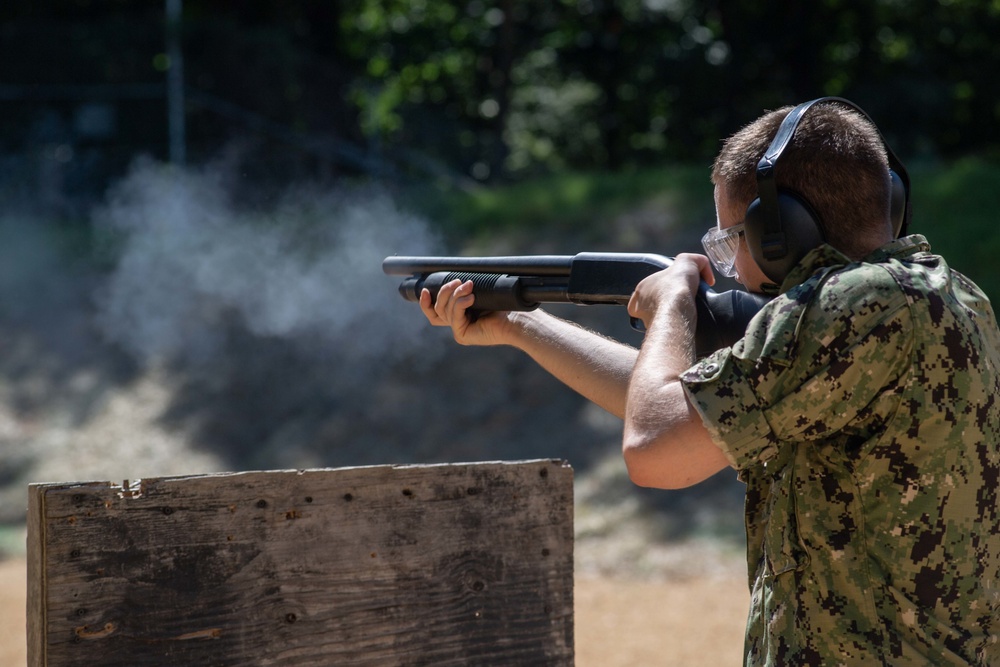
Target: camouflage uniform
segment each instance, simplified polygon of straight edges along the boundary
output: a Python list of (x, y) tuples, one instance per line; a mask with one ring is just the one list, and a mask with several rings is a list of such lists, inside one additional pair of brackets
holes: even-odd
[(1000, 334), (988, 300), (976, 286), (946, 265), (921, 236), (909, 236), (881, 248), (862, 263), (853, 263), (828, 245), (812, 251), (784, 282), (783, 292), (754, 319), (742, 341), (703, 360), (683, 374), (684, 386), (712, 435), (747, 483), (746, 522), (752, 600), (745, 645), (745, 665), (1000, 665), (1000, 373)]

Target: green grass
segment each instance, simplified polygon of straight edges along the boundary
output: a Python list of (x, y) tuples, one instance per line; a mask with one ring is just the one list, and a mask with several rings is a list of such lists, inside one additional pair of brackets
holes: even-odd
[(437, 224), (447, 235), (464, 240), (507, 234), (568, 233), (584, 238), (600, 238), (608, 221), (653, 199), (674, 211), (682, 221), (699, 216), (699, 225), (712, 205), (712, 188), (707, 167), (682, 165), (630, 171), (623, 173), (591, 173), (567, 172), (550, 175), (515, 184), (481, 188), (469, 191), (429, 194), (425, 191), (409, 198), (409, 203)]

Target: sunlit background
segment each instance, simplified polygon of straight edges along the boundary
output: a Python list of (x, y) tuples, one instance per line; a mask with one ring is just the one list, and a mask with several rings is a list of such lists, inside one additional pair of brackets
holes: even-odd
[[(824, 95), (847, 96), (867, 110), (912, 173), (915, 230), (991, 294), (999, 294), (1000, 104), (1000, 1), (906, 0), (739, 2), (732, 0), (265, 1), (230, 0), (36, 0), (0, 3), (0, 531), (0, 551), (21, 555), (28, 482), (127, 479), (214, 471), (564, 457), (576, 468), (578, 571), (661, 578), (690, 577), (742, 565), (741, 487), (728, 472), (689, 492), (653, 493), (630, 486), (618, 456), (620, 423), (572, 395), (513, 351), (458, 349), (444, 332), (430, 329), (379, 266), (390, 254), (570, 254), (586, 250), (673, 253), (697, 249), (697, 237), (713, 220), (708, 168), (722, 138), (766, 110)], [(566, 308), (558, 312), (633, 344), (641, 342), (620, 308)]]

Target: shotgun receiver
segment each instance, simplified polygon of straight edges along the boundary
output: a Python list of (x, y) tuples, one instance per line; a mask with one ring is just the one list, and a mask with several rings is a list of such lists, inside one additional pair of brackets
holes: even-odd
[[(383, 260), (383, 271), (388, 275), (405, 276), (399, 287), (400, 294), (408, 301), (418, 301), (422, 289), (427, 288), (434, 299), (443, 285), (455, 279), (473, 281), (474, 307), (469, 312), (472, 318), (489, 311), (530, 311), (545, 303), (606, 304), (627, 305), (637, 284), (645, 277), (670, 266), (672, 259), (656, 254), (583, 252), (575, 255), (548, 255), (489, 257), (420, 257), (392, 256)], [(733, 344), (743, 336), (750, 320), (770, 299), (764, 296), (737, 290), (716, 293), (703, 281), (696, 297), (697, 313), (696, 352), (699, 359), (716, 350)], [(642, 323), (632, 319), (633, 328), (640, 329)]]

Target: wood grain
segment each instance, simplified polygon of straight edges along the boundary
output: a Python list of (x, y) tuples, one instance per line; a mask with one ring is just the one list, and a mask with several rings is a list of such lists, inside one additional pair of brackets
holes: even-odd
[(571, 665), (573, 661), (573, 562), (572, 469), (560, 460), (426, 466), (385, 466), (323, 470), (256, 472), (154, 479), (119, 486), (108, 483), (31, 485), (29, 495), (29, 566), (28, 641), (29, 665), (523, 665)]

